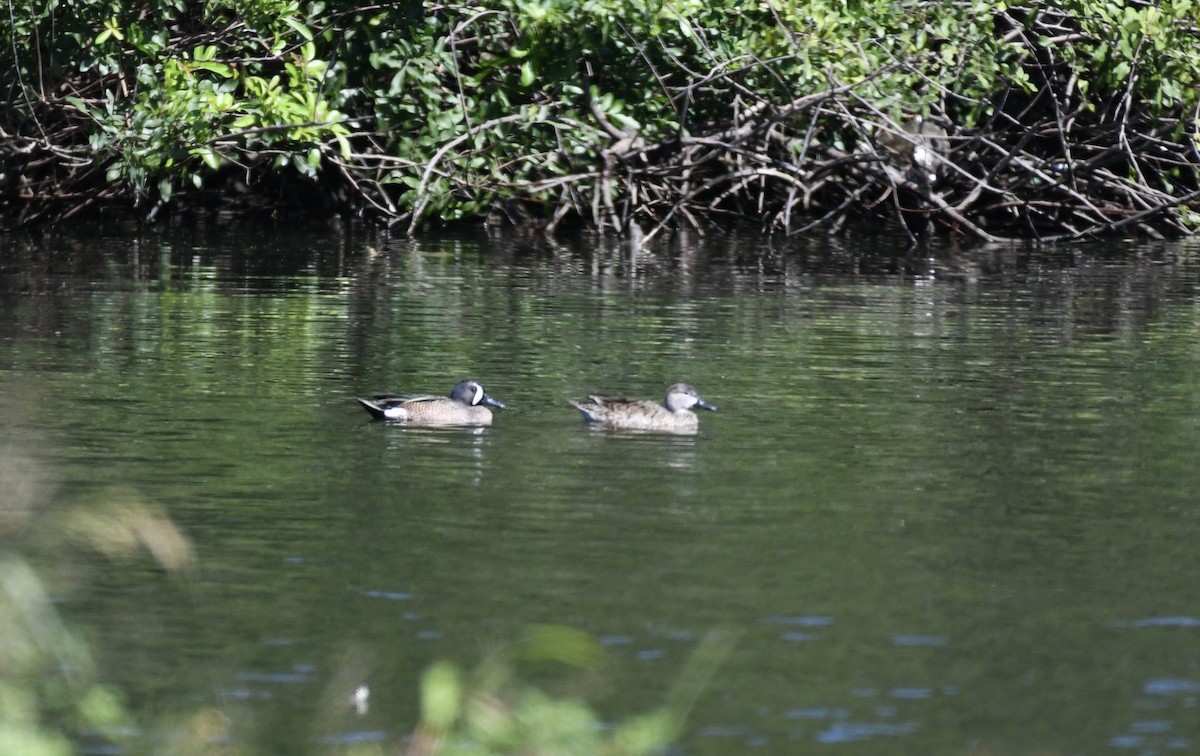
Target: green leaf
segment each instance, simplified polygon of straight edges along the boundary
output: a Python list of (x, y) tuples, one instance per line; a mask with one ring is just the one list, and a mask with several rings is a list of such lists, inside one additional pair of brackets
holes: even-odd
[(614, 739), (619, 746), (622, 753), (635, 754), (650, 754), (659, 753), (678, 737), (678, 724), (668, 711), (661, 710), (650, 714), (634, 717), (623, 723), (614, 735)]
[[(125, 724), (127, 720), (127, 715), (118, 695), (114, 690), (105, 686), (97, 685), (88, 689), (78, 704), (81, 716), (88, 724), (94, 727), (114, 727)], [(169, 190), (167, 196), (164, 201), (169, 197)]]
[(193, 62), (190, 67), (193, 70), (206, 70), (228, 79), (234, 77), (234, 71), (232, 67), (226, 64), (222, 63), (206, 61)]
[(216, 170), (220, 167), (221, 161), (220, 155), (211, 147), (205, 146), (192, 149), (192, 154), (199, 157), (204, 164), (206, 166), (212, 170)]
[(64, 98), (71, 106), (84, 113), (90, 113), (91, 111), (83, 100), (75, 96), (68, 95)]
[(111, 37), (120, 41), (124, 41), (124, 35), (121, 30), (119, 22), (117, 18), (113, 17), (108, 19), (104, 23), (105, 28), (96, 38), (96, 42), (100, 43)]
[(437, 730), (448, 730), (457, 719), (462, 701), (462, 686), (457, 668), (446, 662), (437, 662), (427, 669), (421, 680), (421, 710), (423, 723)]
[(294, 31), (306, 40), (311, 41), (314, 39), (312, 31), (305, 25), (293, 18), (289, 17), (285, 17), (281, 20)]

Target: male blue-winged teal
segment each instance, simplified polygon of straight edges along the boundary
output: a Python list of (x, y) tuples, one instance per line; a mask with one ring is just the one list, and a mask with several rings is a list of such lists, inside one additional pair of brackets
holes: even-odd
[(492, 424), (493, 415), (486, 405), (499, 408), (505, 408), (504, 404), (488, 395), (476, 380), (464, 380), (455, 385), (449, 396), (384, 394), (375, 395), (368, 399), (357, 399), (375, 419), (405, 422), (416, 425), (462, 425), (485, 426)]
[(603, 395), (589, 395), (590, 403), (571, 402), (588, 422), (616, 429), (683, 432), (692, 432), (698, 429), (698, 417), (690, 410), (693, 406), (716, 412), (716, 407), (703, 400), (691, 385), (676, 382), (667, 389), (664, 406), (650, 401)]

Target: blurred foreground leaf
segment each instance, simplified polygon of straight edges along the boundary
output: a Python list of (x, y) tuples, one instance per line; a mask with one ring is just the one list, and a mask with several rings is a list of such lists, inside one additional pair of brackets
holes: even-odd
[(144, 502), (133, 490), (116, 489), (106, 493), (102, 500), (93, 506), (72, 509), (65, 516), (64, 526), (68, 534), (90, 546), (111, 559), (122, 560), (134, 558), (143, 547), (165, 570), (176, 571), (191, 567), (194, 562), (194, 554), (190, 543), (181, 533), (161, 507)]
[[(570, 697), (554, 697), (535, 687), (518, 681), (511, 666), (493, 657), (484, 660), (470, 685), (462, 685), (463, 676), (448, 662), (437, 662), (429, 668), (422, 681), (422, 721), (408, 744), (407, 756), (427, 756), (467, 754), (499, 755), (504, 754), (578, 756), (643, 756), (659, 753), (681, 738), (686, 717), (735, 642), (731, 634), (713, 631), (704, 638), (688, 660), (661, 707), (613, 726), (601, 720), (584, 701)], [(583, 669), (596, 665), (602, 649), (593, 637), (579, 630), (557, 626), (537, 626), (531, 629), (531, 642), (521, 655), (527, 659), (561, 661)]]

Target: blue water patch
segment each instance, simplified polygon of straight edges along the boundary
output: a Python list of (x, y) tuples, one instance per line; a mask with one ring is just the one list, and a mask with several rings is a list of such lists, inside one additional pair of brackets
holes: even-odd
[(1163, 733), (1168, 732), (1172, 729), (1173, 723), (1169, 720), (1142, 720), (1131, 724), (1130, 728), (1131, 732), (1144, 734), (1153, 733)]
[(1134, 628), (1149, 627), (1200, 627), (1200, 619), (1186, 616), (1163, 616), (1159, 617), (1148, 617), (1125, 621), (1116, 621), (1111, 624), (1115, 627), (1130, 627)]
[(417, 632), (416, 637), (419, 640), (427, 641), (440, 639), (444, 636), (444, 632), (437, 630), (422, 630)]
[(818, 634), (802, 631), (785, 631), (780, 635), (781, 640), (788, 642), (803, 642), (815, 640), (819, 638)]
[(945, 636), (913, 634), (901, 634), (893, 637), (893, 641), (894, 645), (904, 647), (938, 647), (947, 645), (949, 639)]
[(823, 743), (843, 743), (854, 742), (879, 737), (897, 737), (915, 732), (918, 728), (917, 723), (893, 724), (889, 723), (851, 722), (837, 722), (817, 735), (817, 741)]
[(1148, 694), (1157, 695), (1200, 694), (1200, 681), (1178, 678), (1161, 678), (1145, 683), (1144, 692)]
[(915, 700), (931, 698), (932, 690), (924, 687), (898, 687), (890, 691), (890, 697), (898, 699)]
[(340, 746), (345, 746), (358, 744), (383, 742), (387, 738), (387, 734), (382, 731), (355, 731), (327, 737), (320, 739), (321, 745)]
[(760, 623), (766, 624), (789, 625), (809, 627), (821, 627), (833, 624), (834, 620), (833, 616), (807, 615), (769, 615), (759, 619)]
[(244, 701), (261, 700), (263, 701), (272, 700), (273, 696), (269, 691), (262, 690), (256, 691), (249, 688), (240, 687), (238, 688), (228, 688), (221, 691), (223, 697), (233, 700)]
[(636, 659), (641, 660), (656, 660), (664, 658), (666, 655), (664, 651), (660, 649), (645, 649), (637, 652)]
[[(1108, 744), (1114, 748), (1129, 749), (1143, 749), (1143, 753), (1155, 753), (1160, 746), (1170, 750), (1176, 750), (1189, 749), (1192, 744), (1188, 738), (1182, 737), (1172, 737), (1164, 743), (1156, 739), (1148, 740), (1144, 735), (1136, 734), (1128, 734), (1111, 737)], [(1161, 743), (1161, 746), (1155, 745)]]
[(263, 673), (259, 672), (240, 672), (235, 676), (239, 681), (246, 682), (281, 684), (293, 684), (314, 682), (316, 678), (314, 665), (308, 664), (296, 664), (290, 672)]
[(607, 635), (599, 637), (599, 643), (603, 646), (610, 647), (631, 645), (634, 642), (632, 636), (624, 635)]
[(813, 708), (790, 709), (785, 714), (786, 719), (838, 719), (845, 718), (848, 714), (847, 710), (841, 709)]
[(387, 600), (400, 601), (406, 601), (411, 600), (415, 597), (412, 593), (374, 590), (363, 590), (362, 595), (369, 598), (379, 598)]
[(700, 737), (725, 738), (739, 738), (748, 736), (750, 733), (749, 729), (744, 726), (734, 725), (712, 725), (702, 729), (699, 734)]

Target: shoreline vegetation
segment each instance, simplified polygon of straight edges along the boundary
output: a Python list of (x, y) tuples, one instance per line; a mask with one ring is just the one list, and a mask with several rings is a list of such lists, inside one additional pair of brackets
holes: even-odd
[(149, 223), (170, 213), (291, 211), (366, 218), (408, 235), (453, 222), (486, 222), (549, 235), (575, 227), (622, 234), (641, 244), (677, 230), (751, 221), (770, 234), (837, 233), (852, 222), (890, 224), (913, 237), (948, 236), (984, 242), (1017, 239), (1048, 242), (1124, 235), (1159, 239), (1193, 235), (1200, 226), (1200, 7), (1197, 1), (1078, 0), (1006, 3), (797, 0), (500, 0), (488, 4), (243, 0), (222, 3), (59, 1), (13, 5), (0, 33), (0, 227), (13, 230), (108, 211), (132, 210)]

